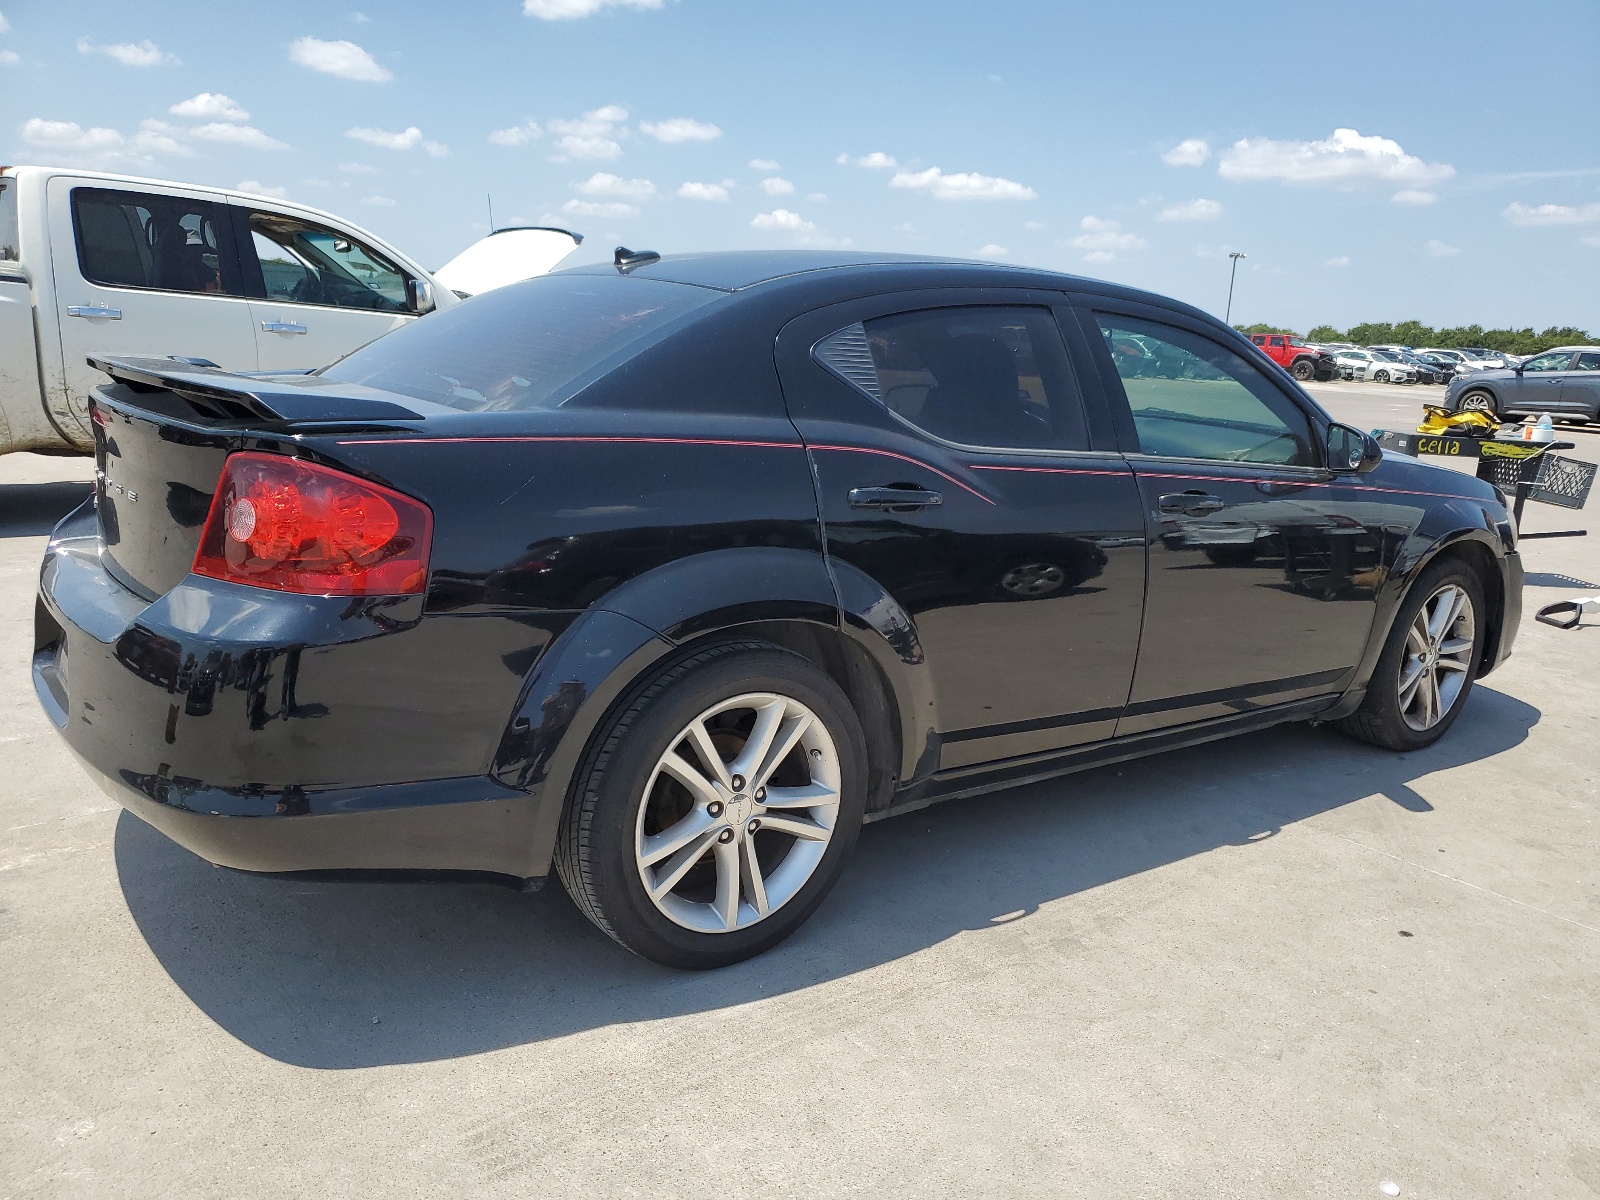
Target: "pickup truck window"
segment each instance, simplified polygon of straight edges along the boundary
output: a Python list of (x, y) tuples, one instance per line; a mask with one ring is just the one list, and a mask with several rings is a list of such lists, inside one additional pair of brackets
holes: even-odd
[(102, 285), (193, 293), (240, 294), (235, 262), (220, 240), (217, 204), (197, 199), (108, 189), (74, 188), (71, 201), (80, 270), (85, 280)]
[(14, 186), (8, 181), (0, 181), (0, 261), (19, 261), (17, 201)]
[(382, 255), (343, 234), (283, 215), (254, 212), (249, 215), (251, 243), (260, 268), (264, 293), (269, 298), (286, 302), (408, 313), (407, 274)]

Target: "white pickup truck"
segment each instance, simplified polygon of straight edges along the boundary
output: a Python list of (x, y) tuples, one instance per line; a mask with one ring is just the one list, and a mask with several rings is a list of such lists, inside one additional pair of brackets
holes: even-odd
[(203, 359), (230, 371), (263, 372), (317, 369), (409, 321), (481, 290), (548, 271), (582, 240), (565, 230), (496, 230), (492, 254), (481, 241), (435, 273), (360, 228), (316, 209), (239, 192), (59, 168), (0, 167), (0, 453), (25, 450), (67, 454), (93, 452), (86, 399), (105, 378), (85, 361), (90, 356), (176, 356)]

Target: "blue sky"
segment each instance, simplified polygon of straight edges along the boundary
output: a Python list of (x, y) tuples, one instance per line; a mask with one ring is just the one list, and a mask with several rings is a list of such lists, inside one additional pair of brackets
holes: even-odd
[(273, 190), (362, 224), (433, 266), (486, 232), (489, 193), (497, 223), (560, 223), (585, 234), (584, 257), (608, 256), (617, 242), (666, 252), (803, 244), (989, 257), (1132, 283), (1222, 312), (1231, 250), (1245, 250), (1232, 316), (1294, 325), (1417, 318), (1436, 324), (1578, 325), (1600, 334), (1600, 5), (1593, 1), (1296, 4), (1015, 0), (492, 0), (334, 4), (279, 0), (270, 5), (0, 0), (0, 161), (91, 165), (158, 177)]

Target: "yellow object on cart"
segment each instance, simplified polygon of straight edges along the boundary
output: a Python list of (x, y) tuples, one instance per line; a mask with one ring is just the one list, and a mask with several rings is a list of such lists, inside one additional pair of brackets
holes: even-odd
[(1417, 433), (1448, 436), (1489, 437), (1500, 423), (1492, 415), (1479, 411), (1451, 412), (1441, 406), (1424, 403), (1424, 419), (1417, 429)]

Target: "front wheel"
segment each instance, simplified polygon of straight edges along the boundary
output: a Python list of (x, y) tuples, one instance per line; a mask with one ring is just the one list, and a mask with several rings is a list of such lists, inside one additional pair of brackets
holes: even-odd
[(1293, 363), (1291, 370), (1292, 377), (1299, 381), (1304, 382), (1311, 381), (1315, 374), (1315, 367), (1310, 360), (1302, 359)]
[(1474, 683), (1483, 648), (1486, 611), (1481, 583), (1475, 572), (1459, 560), (1449, 558), (1423, 571), (1403, 602), (1368, 685), (1366, 696), (1356, 712), (1336, 722), (1337, 727), (1352, 737), (1396, 751), (1418, 750), (1436, 742), (1457, 718)]
[(664, 965), (689, 969), (717, 968), (754, 956), (784, 939), (807, 919), (831, 889), (862, 823), (867, 751), (849, 701), (829, 676), (803, 657), (764, 642), (716, 645), (670, 665), (644, 687), (601, 736), (565, 814), (557, 843), (556, 867), (566, 889), (587, 917), (626, 948)]
[(1466, 392), (1460, 399), (1457, 406), (1459, 412), (1472, 412), (1493, 413), (1494, 405), (1492, 395), (1480, 389)]
[(1390, 373), (1386, 370), (1378, 370), (1373, 377), (1375, 382), (1382, 383), (1387, 383), (1390, 379)]

